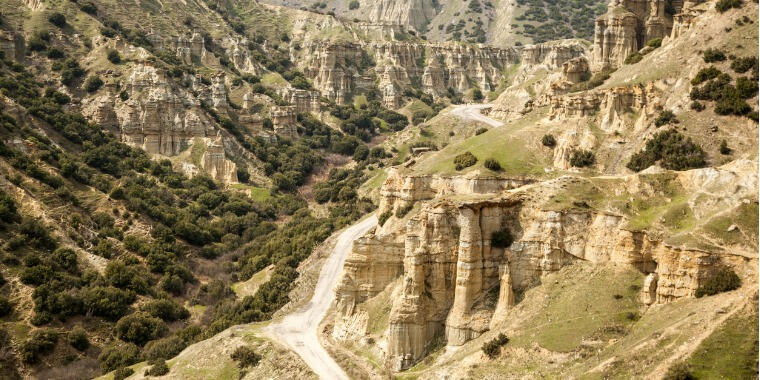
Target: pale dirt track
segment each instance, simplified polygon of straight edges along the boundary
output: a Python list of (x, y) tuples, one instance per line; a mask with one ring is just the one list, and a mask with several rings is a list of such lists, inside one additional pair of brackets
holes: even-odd
[(467, 104), (465, 105), (457, 105), (450, 112), (451, 114), (466, 120), (478, 121), (487, 124), (492, 127), (498, 127), (503, 125), (503, 123), (499, 121), (486, 116), (481, 113), (480, 110), (491, 108), (492, 104)]
[(324, 317), (335, 296), (334, 287), (342, 270), (343, 265), (352, 247), (353, 241), (362, 236), (377, 224), (377, 217), (373, 215), (348, 228), (340, 234), (335, 247), (326, 261), (321, 271), (311, 300), (300, 309), (286, 316), (280, 321), (269, 326), (266, 330), (266, 334), (276, 341), (285, 345), (298, 354), (321, 379), (335, 380), (348, 378), (341, 368), (320, 344), (317, 335), (317, 328)]

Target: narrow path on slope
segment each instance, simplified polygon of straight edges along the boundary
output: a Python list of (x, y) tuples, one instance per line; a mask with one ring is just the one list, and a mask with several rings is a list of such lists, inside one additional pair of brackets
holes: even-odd
[(339, 235), (337, 243), (321, 270), (314, 293), (309, 303), (299, 310), (287, 315), (280, 322), (270, 325), (265, 332), (275, 340), (285, 345), (298, 354), (321, 379), (335, 380), (348, 378), (341, 368), (320, 344), (317, 335), (317, 330), (335, 296), (334, 289), (346, 258), (352, 247), (353, 241), (360, 237), (377, 224), (377, 217), (373, 215), (348, 228)]
[(472, 120), (481, 122), (487, 124), (492, 127), (498, 127), (503, 125), (504, 123), (486, 116), (481, 113), (481, 110), (485, 109), (492, 108), (493, 104), (467, 104), (465, 105), (457, 105), (449, 113), (466, 120)]

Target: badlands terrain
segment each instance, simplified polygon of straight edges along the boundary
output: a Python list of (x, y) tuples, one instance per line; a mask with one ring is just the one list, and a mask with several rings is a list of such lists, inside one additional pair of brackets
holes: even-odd
[(0, 0), (0, 379), (598, 379), (757, 379), (758, 371), (758, 3), (751, 0), (323, 0)]

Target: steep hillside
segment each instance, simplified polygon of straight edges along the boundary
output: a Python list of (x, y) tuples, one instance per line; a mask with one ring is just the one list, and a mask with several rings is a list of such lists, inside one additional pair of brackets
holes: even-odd
[[(401, 152), (399, 164), (389, 170), (378, 190), (380, 227), (357, 240), (340, 283), (334, 318), (326, 322), (326, 338), (337, 350), (402, 378), (472, 378), (581, 377), (660, 378), (670, 370), (714, 377), (710, 364), (735, 368), (737, 376), (756, 376), (757, 336), (735, 336), (730, 325), (745, 324), (757, 316), (757, 4), (749, 2), (730, 7), (727, 2), (687, 3), (665, 11), (666, 2), (622, 1), (598, 19), (594, 44), (569, 39), (522, 48), (520, 63), (508, 68), (488, 116), (497, 120), (487, 123), (463, 119), (450, 109), (385, 141), (388, 150)], [(722, 344), (734, 348), (730, 355), (715, 349)], [(733, 291), (709, 297), (720, 289)]]
[(516, 43), (536, 43), (565, 38), (581, 38), (589, 40), (593, 37), (594, 19), (606, 11), (605, 2), (598, 0), (553, 3), (541, 0), (519, 1), (496, 0), (492, 1), (470, 0), (420, 0), (410, 1), (388, 0), (333, 0), (321, 1), (299, 0), (265, 0), (266, 3), (306, 10), (317, 13), (330, 14), (345, 20), (374, 25), (400, 26), (431, 41), (462, 41), (474, 43), (483, 43), (503, 47), (512, 46)]

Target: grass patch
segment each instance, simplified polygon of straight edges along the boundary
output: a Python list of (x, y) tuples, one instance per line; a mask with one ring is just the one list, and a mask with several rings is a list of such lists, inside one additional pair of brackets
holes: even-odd
[(751, 313), (732, 316), (710, 336), (702, 342), (696, 351), (687, 361), (691, 374), (698, 379), (751, 379), (757, 377), (758, 354), (758, 326), (757, 321), (758, 317), (756, 313)]

